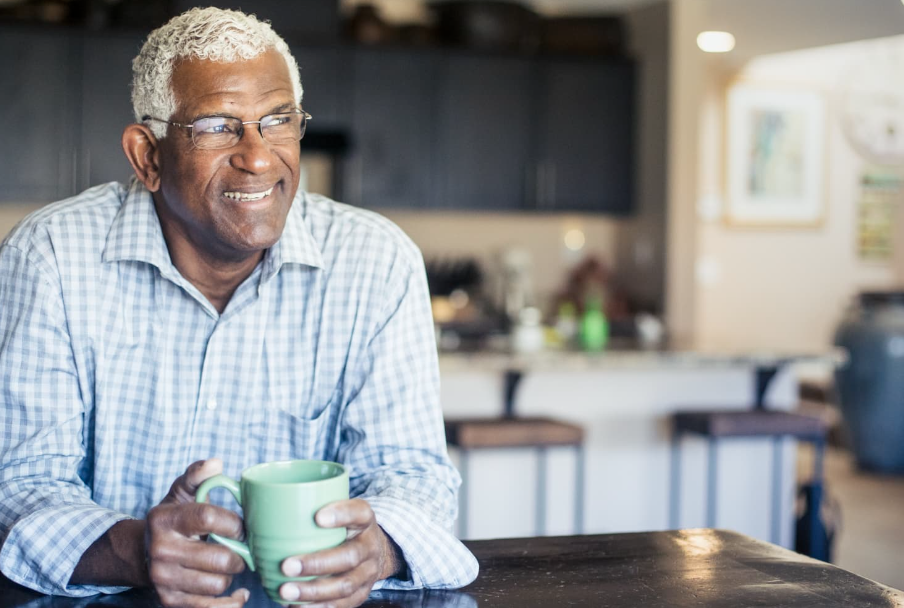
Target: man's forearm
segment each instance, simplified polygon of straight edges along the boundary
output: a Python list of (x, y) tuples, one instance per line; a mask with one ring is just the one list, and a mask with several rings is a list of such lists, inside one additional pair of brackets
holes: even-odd
[(113, 525), (107, 532), (91, 545), (81, 558), (70, 579), (70, 585), (128, 586), (132, 587), (147, 586), (149, 582), (145, 554), (145, 520), (123, 520)]

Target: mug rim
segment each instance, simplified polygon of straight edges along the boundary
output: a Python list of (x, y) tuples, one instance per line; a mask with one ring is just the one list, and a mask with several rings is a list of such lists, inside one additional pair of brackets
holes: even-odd
[[(296, 484), (303, 484), (307, 485), (320, 484), (333, 481), (348, 476), (348, 468), (343, 464), (335, 461), (319, 460), (293, 459), (274, 461), (259, 463), (251, 466), (243, 470), (241, 474), (241, 481), (263, 486), (281, 487)], [(263, 468), (274, 467), (282, 465), (290, 465), (296, 463), (303, 463), (310, 466), (318, 466), (326, 464), (338, 467), (341, 471), (337, 474), (326, 478), (308, 481), (285, 483), (263, 481), (249, 478), (247, 475), (256, 469)]]

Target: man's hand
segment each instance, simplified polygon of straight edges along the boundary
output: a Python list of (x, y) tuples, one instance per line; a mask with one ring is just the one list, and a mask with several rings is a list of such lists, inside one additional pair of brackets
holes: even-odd
[(242, 572), (245, 567), (243, 560), (229, 549), (221, 545), (206, 542), (199, 537), (212, 533), (236, 539), (243, 538), (242, 520), (233, 512), (212, 505), (195, 503), (195, 494), (199, 485), (205, 480), (222, 472), (222, 463), (218, 458), (194, 463), (175, 481), (166, 497), (148, 512), (145, 541), (150, 581), (164, 607), (206, 608), (241, 608), (250, 596), (246, 589), (236, 590), (231, 596), (218, 598), (231, 584), (233, 575)]
[(316, 523), (322, 527), (329, 528), (346, 526), (348, 533), (347, 540), (337, 547), (305, 555), (294, 556), (284, 560), (281, 567), (284, 575), (292, 577), (305, 576), (321, 576), (311, 581), (284, 583), (280, 588), (280, 596), (287, 601), (301, 601), (312, 602), (312, 606), (329, 606), (333, 608), (350, 608), (361, 605), (367, 598), (375, 581), (394, 576), (403, 565), (399, 549), (377, 524), (373, 511), (365, 500), (354, 499), (332, 503), (319, 510), (315, 517)]

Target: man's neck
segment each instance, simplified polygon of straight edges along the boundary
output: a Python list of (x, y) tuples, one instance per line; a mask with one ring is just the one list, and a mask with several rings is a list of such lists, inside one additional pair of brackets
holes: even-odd
[(255, 252), (241, 259), (227, 259), (201, 250), (183, 235), (169, 234), (164, 229), (164, 236), (172, 262), (182, 276), (198, 289), (220, 314), (222, 314), (236, 289), (251, 274), (264, 255), (263, 251)]

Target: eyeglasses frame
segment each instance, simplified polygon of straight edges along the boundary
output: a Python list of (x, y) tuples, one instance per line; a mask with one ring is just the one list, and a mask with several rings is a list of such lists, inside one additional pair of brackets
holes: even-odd
[[(313, 119), (312, 115), (300, 108), (295, 108), (291, 110), (283, 112), (275, 112), (262, 116), (258, 120), (246, 121), (241, 121), (238, 117), (218, 115), (200, 117), (191, 124), (184, 124), (175, 122), (146, 115), (142, 117), (142, 122), (150, 120), (165, 123), (176, 127), (192, 129), (192, 140), (193, 146), (197, 149), (227, 149), (236, 145), (240, 142), (245, 131), (244, 126), (250, 124), (257, 124), (259, 133), (264, 141), (273, 144), (263, 135), (262, 126), (263, 119), (272, 116), (287, 114), (299, 114), (303, 116), (305, 127), (308, 121)], [(221, 148), (201, 148), (197, 146), (194, 137), (194, 122), (206, 118), (215, 118), (215, 117), (236, 119), (240, 121), (243, 129), (238, 134), (238, 139), (235, 144)], [(304, 129), (298, 142), (304, 137)]]

